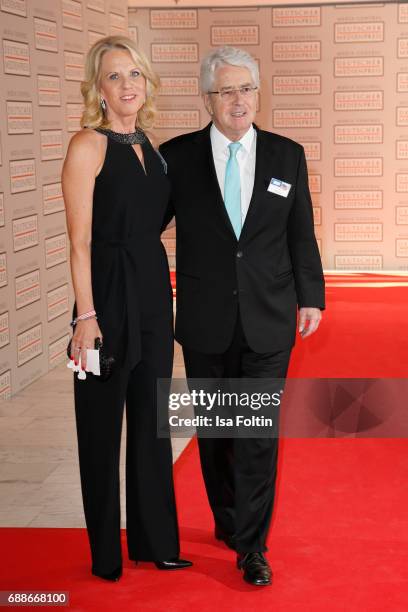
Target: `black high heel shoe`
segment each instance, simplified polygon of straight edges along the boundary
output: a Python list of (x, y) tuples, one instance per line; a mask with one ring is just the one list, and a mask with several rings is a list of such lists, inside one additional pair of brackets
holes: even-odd
[(155, 561), (156, 568), (162, 570), (170, 570), (183, 569), (189, 567), (193, 565), (191, 561), (178, 558), (172, 558), (167, 560), (161, 561)]
[(122, 575), (122, 568), (120, 565), (117, 569), (112, 572), (108, 574), (100, 574), (93, 571), (92, 570), (92, 574), (100, 578), (108, 581), (115, 582), (119, 581), (119, 580)]
[[(190, 561), (186, 560), (175, 557), (170, 559), (162, 561), (153, 561), (157, 569), (164, 570), (172, 570), (183, 569), (191, 566), (194, 564)], [(138, 561), (134, 559), (134, 561), (137, 566)]]

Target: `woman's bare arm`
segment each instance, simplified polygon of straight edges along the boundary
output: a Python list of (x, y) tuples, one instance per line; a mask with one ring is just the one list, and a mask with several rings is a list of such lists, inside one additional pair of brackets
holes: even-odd
[[(91, 239), (93, 194), (96, 177), (102, 165), (106, 146), (104, 138), (94, 132), (85, 129), (75, 135), (70, 142), (62, 173), (62, 186), (66, 211), (67, 225), (70, 242), (70, 252), (71, 270), (78, 316), (94, 308), (91, 278)], [(72, 356), (77, 363), (79, 359), (78, 347), (81, 347), (81, 362), (84, 369), (86, 366), (86, 348), (94, 348), (94, 340), (97, 336), (102, 337), (101, 331), (95, 318), (77, 322), (72, 342)]]

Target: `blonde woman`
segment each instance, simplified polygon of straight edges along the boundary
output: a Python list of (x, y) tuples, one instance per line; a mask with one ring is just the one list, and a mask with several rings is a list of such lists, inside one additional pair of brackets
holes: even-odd
[(122, 573), (120, 525), (119, 463), (122, 422), (125, 402), (127, 427), (126, 468), (127, 544), (130, 559), (154, 562), (159, 569), (180, 569), (192, 564), (179, 558), (179, 541), (172, 475), (172, 458), (170, 438), (157, 438), (156, 384), (158, 378), (171, 379), (173, 357), (172, 304), (168, 265), (160, 234), (170, 190), (163, 163), (145, 135), (154, 118), (154, 98), (159, 82), (148, 61), (131, 39), (121, 36), (110, 36), (97, 41), (89, 51), (86, 60), (85, 79), (81, 86), (85, 108), (81, 122), (82, 130), (72, 138), (64, 165), (62, 179), (71, 249), (71, 267), (75, 298), (71, 359), (86, 369), (86, 349), (94, 347), (96, 337), (102, 340), (105, 353), (116, 360), (110, 379), (103, 381), (91, 374), (84, 380), (74, 379), (75, 404), (81, 481), (85, 515), (92, 556), (92, 574), (107, 580), (118, 581)]

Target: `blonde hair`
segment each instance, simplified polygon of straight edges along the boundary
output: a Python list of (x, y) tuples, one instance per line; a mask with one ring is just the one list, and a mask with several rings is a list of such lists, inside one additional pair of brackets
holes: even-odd
[(137, 126), (145, 130), (152, 126), (156, 112), (154, 97), (160, 85), (159, 77), (153, 70), (148, 59), (137, 47), (134, 41), (127, 37), (119, 35), (103, 37), (94, 43), (87, 53), (85, 64), (85, 79), (81, 83), (81, 91), (84, 101), (84, 109), (80, 123), (82, 127), (97, 128), (95, 127), (109, 128), (110, 124), (101, 106), (101, 99), (99, 91), (100, 72), (103, 54), (113, 49), (128, 50), (136, 65), (141, 71), (146, 80), (146, 101), (138, 112), (136, 122)]

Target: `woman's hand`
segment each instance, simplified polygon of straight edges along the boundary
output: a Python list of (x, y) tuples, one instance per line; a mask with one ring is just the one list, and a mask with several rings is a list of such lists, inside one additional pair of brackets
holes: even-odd
[(96, 319), (92, 317), (91, 319), (81, 320), (76, 323), (75, 330), (71, 344), (71, 360), (72, 358), (77, 366), (79, 362), (79, 358), (81, 358), (81, 364), (82, 370), (86, 370), (87, 358), (86, 349), (94, 349), (95, 338), (99, 337), (102, 341), (102, 334)]

